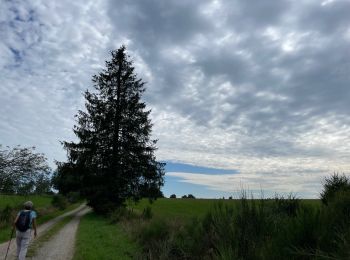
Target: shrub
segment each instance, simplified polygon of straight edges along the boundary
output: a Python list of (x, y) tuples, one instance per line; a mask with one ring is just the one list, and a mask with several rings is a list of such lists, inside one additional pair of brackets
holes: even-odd
[(112, 223), (116, 223), (125, 220), (129, 220), (137, 218), (137, 216), (133, 211), (128, 208), (124, 206), (120, 206), (109, 213), (109, 218), (111, 222)]
[(272, 218), (269, 218), (268, 212), (265, 208), (265, 202), (262, 200), (247, 200), (245, 193), (242, 193), (242, 196), (236, 205), (229, 204), (217, 203), (205, 218), (203, 222), (204, 228), (210, 241), (208, 246), (212, 247), (217, 258), (222, 259), (259, 259), (262, 255), (261, 251), (263, 246), (266, 241), (266, 234), (270, 233), (270, 223)]
[(145, 255), (149, 256), (149, 259), (161, 259), (160, 256), (163, 255), (164, 257), (168, 254), (169, 250), (168, 242), (169, 238), (170, 230), (170, 226), (167, 221), (161, 219), (151, 221), (148, 225), (142, 227), (138, 235), (138, 239), (140, 243), (143, 247)]
[(150, 206), (146, 206), (148, 207), (144, 208), (142, 215), (143, 218), (148, 220), (152, 218), (153, 214), (152, 212), (152, 208)]
[(280, 214), (284, 214), (288, 216), (292, 216), (292, 217), (296, 216), (298, 210), (300, 206), (300, 199), (296, 198), (296, 196), (291, 194), (286, 198), (285, 198), (282, 196), (280, 196), (276, 195), (274, 199), (273, 206), (275, 213)]
[(327, 178), (325, 178), (323, 190), (320, 195), (322, 202), (326, 205), (328, 204), (330, 200), (332, 200), (335, 195), (336, 192), (341, 191), (350, 191), (350, 180), (344, 175), (346, 174), (340, 175), (338, 173), (334, 173), (331, 177)]
[(172, 198), (176, 198), (176, 196), (177, 195), (173, 194), (169, 197)]
[(66, 196), (69, 202), (72, 203), (77, 203), (80, 199), (80, 193), (78, 192), (69, 192)]
[[(324, 251), (339, 254), (346, 252), (350, 252), (348, 249), (350, 249), (350, 191), (337, 191), (333, 196), (331, 200), (322, 209), (322, 213), (320, 223), (320, 246)], [(348, 244), (349, 248), (345, 248)]]
[(172, 255), (168, 259), (206, 259), (207, 256), (212, 256), (213, 251), (213, 247), (211, 243), (210, 228), (206, 221), (198, 218), (193, 218), (182, 226), (179, 227), (174, 235)]
[(10, 221), (12, 220), (12, 214), (14, 209), (11, 206), (7, 205), (6, 206), (3, 210), (0, 210), (0, 227), (7, 226)]
[(111, 223), (116, 223), (123, 219), (128, 215), (127, 213), (127, 209), (124, 207), (118, 207), (118, 208), (109, 213), (109, 218)]
[(60, 194), (57, 194), (53, 196), (51, 204), (55, 207), (61, 210), (62, 210), (66, 209), (68, 205), (68, 201), (67, 198)]
[(295, 215), (286, 215), (276, 228), (274, 234), (273, 243), (282, 249), (280, 253), (280, 257), (291, 257), (291, 255), (297, 255), (302, 256), (301, 252), (312, 249), (316, 249), (318, 247), (319, 233), (318, 231), (320, 222), (320, 210), (309, 206), (303, 206), (298, 209)]
[(183, 195), (182, 198), (185, 199), (195, 199), (195, 196), (191, 194), (187, 194), (189, 195)]

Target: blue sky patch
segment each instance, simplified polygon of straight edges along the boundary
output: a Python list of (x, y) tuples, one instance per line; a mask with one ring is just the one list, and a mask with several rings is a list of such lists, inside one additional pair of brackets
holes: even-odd
[(168, 172), (185, 172), (192, 173), (211, 174), (221, 174), (219, 175), (226, 174), (231, 174), (238, 173), (238, 171), (237, 170), (229, 169), (230, 170), (224, 169), (212, 168), (200, 166), (192, 165), (190, 164), (178, 163), (166, 161), (165, 171)]
[[(183, 181), (180, 177), (168, 176), (165, 173), (165, 184), (162, 190), (165, 196), (168, 197), (172, 194), (176, 194), (177, 197), (182, 197), (180, 196), (191, 194), (199, 198), (219, 198), (232, 196), (232, 193), (210, 189), (204, 185), (191, 184)], [(193, 165), (181, 163), (170, 162), (166, 162), (165, 172), (180, 172), (202, 174), (219, 175), (226, 174), (232, 174), (239, 172), (236, 170), (230, 170), (213, 168)]]

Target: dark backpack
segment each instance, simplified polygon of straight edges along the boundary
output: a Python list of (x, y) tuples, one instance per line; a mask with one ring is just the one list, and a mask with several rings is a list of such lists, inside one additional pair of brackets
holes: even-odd
[(20, 232), (24, 232), (28, 230), (29, 229), (30, 221), (30, 217), (31, 211), (21, 211), (19, 216), (18, 219), (15, 224), (18, 231), (19, 230)]

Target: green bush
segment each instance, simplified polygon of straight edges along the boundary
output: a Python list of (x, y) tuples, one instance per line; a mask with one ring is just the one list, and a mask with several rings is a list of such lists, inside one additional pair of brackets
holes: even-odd
[(195, 196), (192, 194), (188, 194), (187, 198), (191, 199), (195, 199)]
[(163, 241), (167, 239), (169, 235), (169, 225), (165, 220), (159, 219), (158, 220), (154, 220), (150, 222), (150, 224), (144, 227), (141, 233), (139, 238), (142, 243), (143, 244), (147, 244), (152, 241)]
[(109, 218), (111, 223), (116, 223), (125, 220), (129, 220), (137, 218), (137, 215), (130, 209), (124, 206), (120, 206), (109, 213)]
[(77, 203), (80, 199), (80, 193), (78, 192), (69, 192), (66, 196), (70, 204), (71, 203)]
[(333, 199), (336, 193), (340, 191), (350, 191), (350, 179), (345, 176), (345, 174), (341, 175), (337, 174), (339, 173), (335, 173), (330, 177), (325, 179), (323, 190), (320, 195), (321, 199), (322, 202), (327, 205), (329, 201)]
[(209, 225), (207, 228), (211, 233), (210, 235), (215, 252), (218, 258), (228, 259), (228, 257), (235, 256), (234, 258), (241, 259), (258, 259), (261, 254), (261, 249), (267, 237), (266, 235), (271, 231), (269, 229), (271, 226), (270, 222), (274, 219), (268, 217), (268, 212), (265, 208), (265, 201), (261, 200), (248, 200), (244, 193), (236, 206), (218, 203), (208, 215)]
[(320, 248), (327, 253), (335, 255), (343, 255), (345, 251), (350, 255), (350, 251), (346, 251), (350, 246), (350, 239), (349, 235), (350, 231), (350, 191), (346, 191), (342, 190), (335, 193), (333, 196), (332, 200), (328, 201), (328, 204), (322, 207), (322, 212), (320, 222), (320, 235), (319, 233), (320, 241)]
[(13, 208), (8, 205), (7, 204), (3, 210), (0, 210), (0, 221), (3, 222), (8, 222), (10, 221), (12, 216)]
[(14, 209), (10, 206), (8, 205), (7, 204), (3, 210), (0, 210), (0, 227), (4, 227), (8, 225), (11, 222)]
[(153, 209), (149, 206), (145, 207), (147, 208), (144, 208), (142, 215), (143, 218), (147, 220), (151, 219), (153, 215), (152, 210)]
[(169, 259), (168, 257), (172, 249), (172, 245), (171, 247), (172, 242), (170, 236), (172, 228), (168, 222), (162, 219), (157, 220), (153, 219), (152, 221), (142, 227), (139, 231), (138, 236), (138, 240), (139, 244), (143, 246), (143, 255), (142, 259)]
[[(211, 234), (209, 222), (198, 218), (193, 218), (177, 230), (174, 239), (173, 253), (171, 259), (203, 259), (207, 256), (213, 256), (213, 247), (211, 239)], [(174, 252), (178, 252), (175, 256)]]
[(295, 217), (300, 207), (300, 199), (296, 198), (297, 197), (291, 194), (286, 198), (285, 197), (276, 195), (274, 199), (273, 206), (273, 210), (274, 210), (276, 214), (284, 214), (288, 216)]
[(68, 206), (68, 201), (66, 197), (60, 194), (55, 194), (52, 199), (52, 200), (51, 204), (55, 207), (61, 210), (63, 210), (67, 208)]

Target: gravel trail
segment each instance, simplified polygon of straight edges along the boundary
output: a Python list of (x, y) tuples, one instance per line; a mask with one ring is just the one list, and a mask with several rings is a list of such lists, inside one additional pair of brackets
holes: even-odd
[[(55, 224), (63, 218), (67, 216), (76, 214), (77, 213), (85, 210), (86, 206), (84, 204), (73, 210), (59, 216), (37, 227), (38, 234), (38, 238)], [(7, 259), (12, 260), (12, 259), (16, 259), (16, 245), (15, 238), (12, 239)], [(3, 259), (5, 257), (7, 248), (9, 244), (9, 241), (5, 242), (0, 244), (0, 257)], [(31, 242), (33, 241), (33, 237), (32, 238)], [(33, 233), (32, 231), (32, 237)]]
[(48, 260), (46, 259), (55, 260), (71, 260), (74, 254), (75, 238), (76, 232), (79, 224), (80, 218), (91, 210), (90, 208), (84, 208), (84, 209), (76, 213), (74, 218), (68, 223), (56, 234), (47, 242), (43, 244), (42, 248), (39, 248), (35, 256), (31, 258), (26, 258), (33, 260)]

